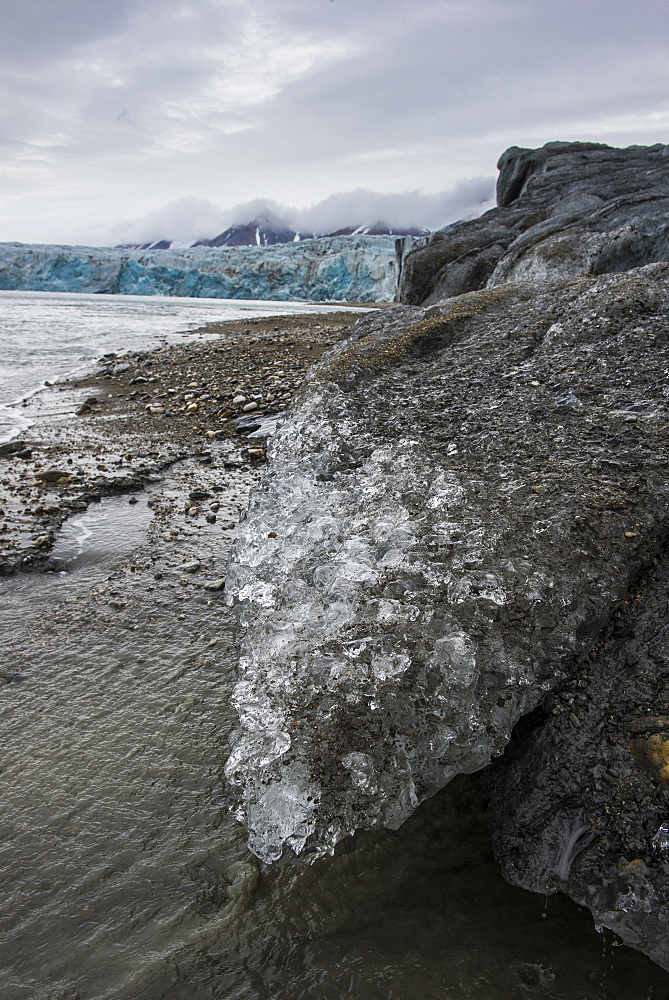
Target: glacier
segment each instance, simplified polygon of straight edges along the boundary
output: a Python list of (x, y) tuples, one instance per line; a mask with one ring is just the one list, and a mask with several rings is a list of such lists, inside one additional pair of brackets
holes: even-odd
[(389, 302), (394, 298), (399, 268), (399, 251), (406, 241), (390, 236), (358, 236), (315, 239), (267, 247), (216, 248), (204, 247), (147, 251), (110, 248), (8, 243), (0, 244), (0, 290), (15, 290), (100, 293), (131, 295), (158, 295), (213, 298), (330, 301)]

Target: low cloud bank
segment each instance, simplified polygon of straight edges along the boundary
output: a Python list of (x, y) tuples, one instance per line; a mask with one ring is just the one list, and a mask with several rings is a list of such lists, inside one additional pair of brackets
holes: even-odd
[(457, 220), (475, 217), (494, 205), (494, 178), (484, 177), (462, 180), (448, 190), (430, 194), (419, 191), (383, 193), (362, 189), (332, 195), (317, 204), (304, 208), (285, 206), (267, 199), (259, 199), (241, 204), (225, 210), (205, 199), (187, 197), (171, 202), (139, 219), (121, 222), (105, 231), (89, 231), (86, 240), (100, 245), (141, 244), (170, 239), (174, 245), (188, 246), (200, 239), (211, 239), (230, 226), (265, 219), (276, 227), (291, 229), (303, 233), (326, 234), (348, 226), (373, 225), (380, 222), (395, 229), (413, 228), (435, 230)]

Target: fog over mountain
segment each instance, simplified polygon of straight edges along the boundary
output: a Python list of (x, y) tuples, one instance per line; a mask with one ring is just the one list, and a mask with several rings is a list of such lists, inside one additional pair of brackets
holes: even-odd
[(160, 240), (170, 240), (174, 246), (188, 246), (200, 240), (211, 239), (230, 226), (241, 225), (265, 219), (275, 228), (292, 229), (299, 233), (322, 235), (348, 227), (372, 226), (380, 222), (394, 229), (435, 230), (459, 219), (476, 217), (494, 204), (494, 177), (477, 177), (463, 180), (444, 191), (433, 193), (418, 191), (383, 193), (362, 189), (334, 194), (316, 204), (302, 208), (280, 204), (270, 199), (256, 199), (224, 209), (208, 200), (190, 196), (173, 201), (135, 220), (125, 220), (112, 227), (91, 226), (81, 231), (78, 241), (95, 245), (150, 244)]

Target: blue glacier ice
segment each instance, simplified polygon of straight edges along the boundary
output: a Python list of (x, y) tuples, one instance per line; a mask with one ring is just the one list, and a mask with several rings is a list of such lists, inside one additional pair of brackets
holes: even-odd
[(393, 301), (397, 282), (396, 238), (392, 236), (362, 236), (321, 238), (267, 247), (214, 248), (206, 247), (149, 251), (106, 248), (0, 243), (0, 290), (16, 290), (103, 293), (133, 295), (167, 295), (214, 298), (331, 301)]

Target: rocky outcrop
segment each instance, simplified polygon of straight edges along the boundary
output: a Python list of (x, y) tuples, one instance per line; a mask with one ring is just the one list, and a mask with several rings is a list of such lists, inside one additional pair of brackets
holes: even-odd
[[(669, 504), (669, 262), (642, 263), (653, 233), (653, 257), (660, 253), (668, 159), (662, 147), (621, 151), (588, 144), (555, 144), (538, 151), (511, 150), (500, 160), (499, 210), (449, 231), (407, 257), (403, 287), (410, 302), (455, 295), (428, 308), (408, 304), (365, 317), (316, 369), (272, 445), (270, 466), (242, 524), (229, 569), (228, 592), (246, 629), (235, 699), (240, 719), (227, 768), (233, 810), (248, 827), (250, 848), (269, 862), (287, 852), (321, 855), (357, 828), (397, 827), (422, 800), (459, 773), (486, 769), (495, 852), (509, 881), (539, 892), (565, 891), (630, 944), (669, 970), (669, 656), (667, 535)], [(643, 252), (621, 251), (621, 213), (629, 211)], [(488, 286), (466, 292), (467, 281)]]
[(316, 372), (274, 443), (270, 472), (254, 499), (236, 545), (227, 585), (248, 628), (237, 699), (243, 726), (228, 766), (249, 829), (253, 849), (269, 861), (287, 846), (324, 851), (358, 826), (396, 826), (426, 797), (460, 771), (478, 770), (503, 749), (516, 722), (572, 671), (576, 659), (589, 648), (641, 569), (653, 560), (667, 513), (667, 401), (663, 391), (669, 311), (669, 265), (655, 265), (631, 276), (576, 280), (538, 289), (528, 283), (471, 294), (429, 311), (399, 309), (359, 321), (355, 338), (339, 347)]
[(0, 244), (0, 289), (144, 295), (170, 295), (211, 298), (334, 301), (391, 301), (395, 292), (398, 269), (396, 241), (392, 236), (361, 236), (310, 240), (273, 246), (136, 250), (11, 244)]
[(503, 154), (498, 164), (497, 207), (474, 221), (458, 223), (432, 235), (427, 245), (412, 252), (405, 260), (397, 300), (411, 304), (432, 304), (462, 293), (513, 281), (562, 279), (581, 274), (595, 275), (618, 272), (669, 259), (669, 146), (614, 148), (599, 144), (554, 142), (535, 150), (512, 147)]

